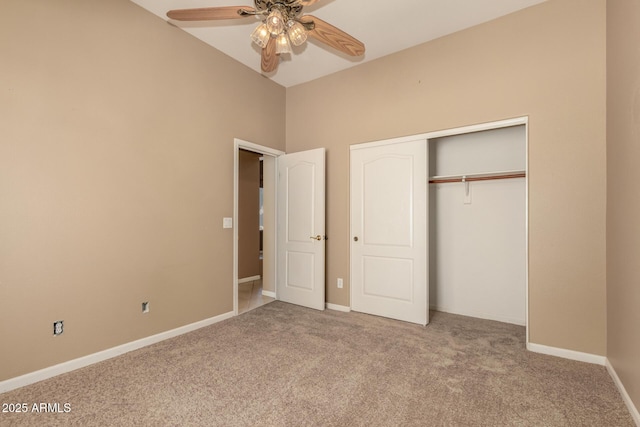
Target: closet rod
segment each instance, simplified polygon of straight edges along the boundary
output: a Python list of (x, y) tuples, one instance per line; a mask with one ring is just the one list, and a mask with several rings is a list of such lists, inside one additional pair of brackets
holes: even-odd
[(465, 176), (453, 178), (438, 178), (430, 179), (428, 183), (437, 183), (435, 184), (443, 183), (466, 182), (478, 181), (493, 180), (505, 179), (520, 178), (526, 177), (526, 173), (522, 172), (523, 173), (518, 173), (499, 175), (477, 176), (473, 176), (465, 177)]

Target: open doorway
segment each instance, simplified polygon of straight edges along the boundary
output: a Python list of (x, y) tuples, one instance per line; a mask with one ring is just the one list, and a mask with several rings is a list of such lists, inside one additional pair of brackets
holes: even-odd
[(234, 311), (236, 315), (276, 299), (276, 163), (276, 157), (285, 153), (266, 147), (236, 139), (235, 144), (234, 179), (234, 254), (233, 291)]
[(238, 233), (238, 315), (275, 300), (267, 288), (263, 293), (264, 223), (264, 158), (261, 154), (241, 148), (239, 152), (238, 169), (238, 221), (236, 225)]

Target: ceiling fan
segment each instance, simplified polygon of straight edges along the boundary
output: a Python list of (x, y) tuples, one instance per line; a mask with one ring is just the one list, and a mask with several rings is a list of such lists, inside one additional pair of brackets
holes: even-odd
[(243, 6), (230, 6), (188, 9), (170, 10), (166, 15), (171, 19), (178, 21), (196, 21), (237, 19), (249, 17), (256, 17), (263, 22), (251, 33), (251, 38), (261, 49), (261, 71), (268, 73), (276, 70), (280, 54), (291, 53), (291, 44), (298, 46), (303, 44), (309, 36), (332, 47), (337, 50), (351, 56), (360, 56), (364, 54), (365, 48), (364, 44), (348, 34), (326, 22), (314, 16), (302, 14), (302, 8), (313, 4), (320, 0), (254, 0), (255, 7)]

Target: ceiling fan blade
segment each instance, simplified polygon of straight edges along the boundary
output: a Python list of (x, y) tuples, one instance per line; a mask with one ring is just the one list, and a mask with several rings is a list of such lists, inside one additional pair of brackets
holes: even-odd
[(279, 62), (279, 58), (276, 52), (276, 38), (270, 37), (265, 48), (262, 49), (261, 60), (261, 67), (262, 71), (268, 73), (274, 71), (277, 67)]
[(313, 22), (314, 26), (312, 30), (308, 31), (308, 35), (342, 52), (352, 56), (359, 56), (363, 55), (365, 51), (365, 47), (363, 43), (348, 34), (326, 22), (316, 17), (309, 15), (304, 15), (299, 20), (303, 23), (309, 23)]
[(309, 6), (315, 3), (320, 0), (298, 0), (297, 3), (303, 6)]
[(224, 7), (213, 7), (205, 8), (185, 9), (171, 10), (166, 14), (169, 18), (180, 21), (193, 21), (214, 20), (233, 19), (242, 18), (250, 15), (254, 15), (256, 11), (254, 8), (246, 6), (226, 6)]

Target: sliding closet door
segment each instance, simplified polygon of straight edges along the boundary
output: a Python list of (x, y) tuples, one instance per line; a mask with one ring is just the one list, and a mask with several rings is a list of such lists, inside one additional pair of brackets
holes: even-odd
[(428, 287), (427, 226), (428, 222), (427, 149), (426, 140), (384, 144), (363, 144), (351, 147), (351, 308), (356, 311), (422, 324), (428, 323)]

